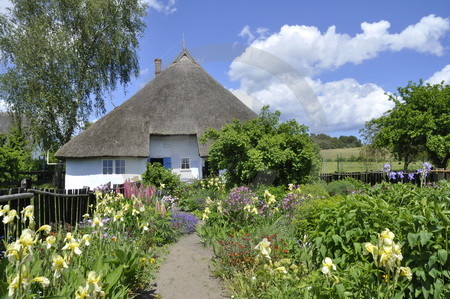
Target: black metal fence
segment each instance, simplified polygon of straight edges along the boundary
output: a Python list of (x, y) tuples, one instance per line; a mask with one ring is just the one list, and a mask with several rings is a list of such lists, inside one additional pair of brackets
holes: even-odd
[[(358, 172), (340, 173), (336, 173), (320, 174), (320, 179), (324, 180), (325, 182), (329, 183), (333, 181), (340, 180), (347, 178), (353, 178), (360, 181), (373, 185), (388, 180), (387, 173), (381, 172)], [(443, 179), (450, 180), (450, 170), (432, 170), (428, 175), (426, 179), (426, 183), (432, 182), (436, 182)], [(420, 184), (420, 176), (415, 174), (415, 178), (411, 181), (408, 177), (408, 173), (404, 173), (404, 178), (389, 179), (390, 182), (401, 182), (405, 183), (410, 182), (416, 184)]]
[[(22, 210), (29, 205), (33, 205), (36, 227), (46, 224), (57, 224), (73, 226), (83, 220), (83, 215), (89, 211), (89, 206), (95, 204), (95, 194), (88, 189), (63, 190), (45, 189), (38, 189), (13, 188), (9, 189), (0, 189), (0, 206), (9, 205), (10, 209), (15, 209), (19, 215)], [(0, 224), (0, 236), (5, 236), (5, 225), (2, 221)], [(20, 219), (15, 219), (15, 225), (20, 228), (21, 226)], [(20, 229), (16, 229), (16, 234), (19, 234)]]

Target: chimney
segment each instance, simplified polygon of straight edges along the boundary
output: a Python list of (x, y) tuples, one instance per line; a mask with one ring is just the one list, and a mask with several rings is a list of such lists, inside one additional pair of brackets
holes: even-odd
[(161, 72), (161, 68), (162, 60), (160, 58), (156, 58), (154, 59), (155, 65), (155, 75), (157, 75)]

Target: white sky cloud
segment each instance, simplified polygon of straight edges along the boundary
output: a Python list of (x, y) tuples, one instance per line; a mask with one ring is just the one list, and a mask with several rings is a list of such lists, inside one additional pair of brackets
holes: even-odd
[[(358, 64), (376, 57), (383, 52), (409, 50), (440, 56), (444, 54), (444, 48), (440, 40), (450, 29), (450, 20), (432, 15), (424, 17), (417, 23), (409, 26), (399, 33), (389, 33), (390, 22), (361, 23), (362, 32), (353, 36), (336, 32), (336, 27), (331, 25), (326, 32), (321, 32), (314, 26), (284, 25), (280, 31), (269, 36), (256, 38), (244, 52), (243, 54), (232, 62), (228, 73), (231, 79), (240, 82), (239, 92), (232, 91), (240, 98), (247, 102), (252, 98), (253, 109), (257, 110), (263, 105), (270, 105), (273, 109), (281, 110), (283, 118), (296, 118), (299, 122), (309, 125), (312, 132), (322, 132), (363, 129), (365, 121), (378, 117), (393, 106), (381, 87), (370, 83), (360, 83), (353, 79), (347, 78), (332, 82), (323, 82), (315, 77), (324, 72), (334, 70), (348, 63)], [(241, 32), (240, 37), (256, 36), (247, 25)], [(449, 76), (450, 66), (434, 76)]]
[(0, 100), (0, 111), (7, 111), (7, 109), (6, 102), (2, 100)]
[(426, 83), (435, 84), (439, 84), (443, 81), (446, 81), (443, 83), (448, 84), (450, 84), (450, 64), (448, 65), (447, 65), (441, 70), (435, 73), (435, 74), (425, 81)]
[(153, 9), (159, 12), (166, 13), (164, 14), (169, 14), (173, 13), (178, 10), (175, 6), (176, 2), (176, 0), (143, 0), (144, 2), (148, 4), (150, 9)]
[(11, 7), (12, 7), (12, 5), (10, 1), (8, 0), (0, 0), (0, 13), (7, 13), (7, 12), (6, 8)]

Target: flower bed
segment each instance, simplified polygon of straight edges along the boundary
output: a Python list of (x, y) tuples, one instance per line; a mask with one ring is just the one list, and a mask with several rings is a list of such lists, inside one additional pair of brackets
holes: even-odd
[[(85, 220), (73, 228), (60, 224), (44, 225), (35, 230), (31, 205), (20, 213), (9, 210), (8, 206), (0, 207), (4, 222), (8, 222), (10, 217), (21, 217), (22, 225), (21, 237), (16, 240), (11, 238), (4, 239), (6, 250), (5, 255), (0, 264), (0, 295), (7, 294), (14, 298), (57, 296), (67, 298), (97, 298), (101, 297), (128, 298), (134, 291), (148, 287), (150, 280), (154, 279), (162, 251), (161, 246), (176, 240), (180, 234), (192, 232), (192, 224), (199, 220), (187, 214), (181, 223), (179, 216), (167, 210), (165, 202), (155, 197), (156, 192), (147, 189), (129, 193), (128, 199), (121, 194), (97, 192), (97, 205), (91, 208), (91, 214), (84, 215)], [(11, 225), (7, 227), (10, 236), (14, 236), (15, 226)]]

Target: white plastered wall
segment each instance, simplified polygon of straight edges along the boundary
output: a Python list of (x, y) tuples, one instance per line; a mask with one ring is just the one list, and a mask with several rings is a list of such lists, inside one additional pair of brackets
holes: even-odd
[[(182, 180), (186, 181), (194, 179), (202, 179), (202, 167), (204, 162), (199, 153), (197, 139), (198, 138), (194, 135), (150, 135), (150, 158), (161, 158), (170, 157), (172, 165), (173, 172), (179, 174)], [(189, 158), (190, 162), (190, 169), (181, 169), (181, 158)]]
[[(123, 184), (127, 179), (134, 180), (141, 180), (141, 174), (145, 172), (146, 168), (146, 158), (106, 158), (78, 159), (70, 159), (66, 160), (66, 165), (65, 188), (68, 189), (78, 189), (86, 186), (92, 189), (109, 182), (112, 184)], [(125, 160), (125, 174), (113, 174), (103, 175), (103, 160), (120, 160)]]

